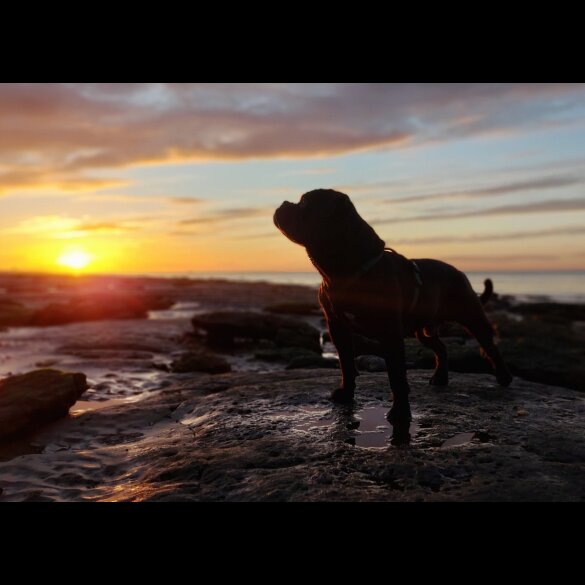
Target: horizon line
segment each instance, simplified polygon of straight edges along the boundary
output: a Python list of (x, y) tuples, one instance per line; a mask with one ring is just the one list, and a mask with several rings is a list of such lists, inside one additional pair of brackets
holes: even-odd
[[(27, 271), (4, 269), (0, 269), (0, 275), (39, 276), (95, 277), (98, 276), (140, 277), (138, 276), (151, 277), (159, 275), (167, 275), (172, 276), (204, 274), (248, 274), (252, 275), (257, 274), (299, 274), (319, 276), (319, 273), (315, 271), (280, 271), (258, 270), (194, 270), (172, 271), (150, 271), (128, 272), (93, 272), (85, 271), (81, 272), (65, 271)], [(536, 270), (532, 269), (524, 270), (496, 270), (492, 269), (476, 270), (460, 270), (466, 274), (488, 273), (507, 274), (578, 273), (585, 273), (585, 268), (569, 268), (567, 269), (546, 269)]]

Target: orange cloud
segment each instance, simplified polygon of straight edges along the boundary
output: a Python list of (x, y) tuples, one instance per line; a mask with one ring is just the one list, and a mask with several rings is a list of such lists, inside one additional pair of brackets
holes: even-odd
[(67, 216), (49, 215), (28, 218), (14, 227), (4, 230), (9, 234), (16, 234), (55, 239), (67, 239), (83, 237), (91, 233), (107, 233), (112, 234), (117, 233), (134, 232), (143, 229), (145, 223), (156, 218), (139, 218), (114, 221), (88, 222)]

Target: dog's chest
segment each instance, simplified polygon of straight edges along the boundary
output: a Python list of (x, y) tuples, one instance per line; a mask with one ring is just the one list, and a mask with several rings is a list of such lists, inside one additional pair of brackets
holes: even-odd
[(389, 316), (398, 313), (401, 308), (401, 301), (397, 291), (391, 290), (386, 287), (378, 287), (370, 290), (346, 291), (330, 291), (329, 298), (336, 314), (351, 325), (352, 329), (366, 336), (379, 330), (381, 322), (387, 321)]
[(373, 323), (376, 319), (375, 314), (372, 310), (372, 305), (358, 303), (345, 301), (339, 301), (335, 303), (335, 312), (349, 323), (354, 330), (363, 334), (367, 334), (372, 327)]

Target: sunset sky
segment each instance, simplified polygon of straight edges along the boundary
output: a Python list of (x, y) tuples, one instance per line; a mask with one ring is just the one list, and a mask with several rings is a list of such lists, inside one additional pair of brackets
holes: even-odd
[(312, 271), (303, 249), (290, 243), (273, 227), (272, 212), (285, 199), (296, 201), (303, 192), (317, 188), (335, 188), (349, 194), (360, 213), (389, 245), (409, 257), (434, 257), (453, 263), (465, 270), (585, 270), (585, 84), (0, 84), (0, 270), (57, 272), (86, 267), (87, 271), (126, 273), (200, 271)]

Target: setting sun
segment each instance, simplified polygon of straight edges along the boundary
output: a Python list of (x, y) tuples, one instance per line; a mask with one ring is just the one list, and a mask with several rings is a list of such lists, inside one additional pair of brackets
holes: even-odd
[(92, 256), (83, 250), (76, 250), (63, 253), (57, 260), (58, 264), (74, 270), (81, 270), (85, 268), (90, 264), (92, 260)]

